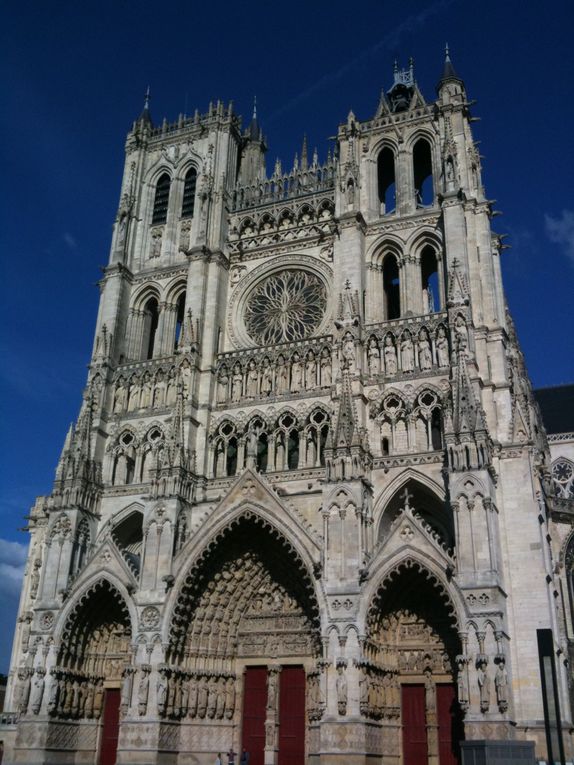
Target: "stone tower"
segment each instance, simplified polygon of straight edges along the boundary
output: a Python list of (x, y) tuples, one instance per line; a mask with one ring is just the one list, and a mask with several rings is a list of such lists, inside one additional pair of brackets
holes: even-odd
[(9, 763), (213, 763), (217, 753), (247, 748), (251, 765), (453, 764), (481, 749), (505, 748), (510, 763), (547, 754), (539, 665), (540, 634), (550, 635), (548, 704), (559, 703), (565, 729), (571, 722), (564, 644), (565, 612), (558, 561), (569, 521), (547, 513), (549, 450), (505, 301), (500, 272), (501, 239), (491, 229), (492, 205), (485, 196), (465, 87), (447, 55), (434, 102), (422, 97), (412, 67), (398, 69), (371, 119), (359, 120), (352, 112), (338, 129), (335, 152), (322, 164), (305, 143), (291, 170), (265, 173), (266, 142), (255, 114), (245, 131), (230, 105), (211, 104), (207, 113), (154, 127), (148, 103), (127, 137), (125, 168), (108, 265), (104, 273), (92, 356), (79, 417), (66, 438), (51, 495), (38, 499), (29, 516), (30, 550), (14, 645), (3, 732)]

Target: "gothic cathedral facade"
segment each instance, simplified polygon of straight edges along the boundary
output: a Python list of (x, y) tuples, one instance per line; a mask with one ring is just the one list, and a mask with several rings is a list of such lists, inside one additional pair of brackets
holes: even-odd
[[(8, 763), (212, 765), (218, 752), (249, 750), (251, 765), (453, 765), (494, 741), (511, 763), (546, 756), (545, 705), (559, 703), (565, 730), (571, 725), (565, 625), (558, 561), (572, 525), (548, 512), (549, 449), (504, 297), (500, 267), (501, 239), (492, 230), (466, 92), (448, 57), (433, 101), (424, 100), (410, 68), (394, 71), (394, 82), (367, 121), (348, 115), (324, 164), (304, 146), (292, 169), (265, 173), (266, 142), (255, 115), (245, 130), (231, 106), (211, 105), (207, 113), (154, 127), (147, 104), (127, 137), (125, 168), (108, 266), (104, 272), (94, 345), (80, 415), (66, 438), (51, 495), (38, 499), (29, 516), (30, 549), (16, 632), (3, 728)], [(551, 631), (552, 687), (543, 700), (539, 666), (540, 632)], [(573, 758), (572, 741), (564, 737), (567, 758)]]

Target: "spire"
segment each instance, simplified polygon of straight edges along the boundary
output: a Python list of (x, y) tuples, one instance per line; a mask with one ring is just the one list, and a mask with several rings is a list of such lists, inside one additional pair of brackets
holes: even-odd
[(256, 96), (254, 96), (254, 102), (253, 107), (252, 118), (248, 130), (248, 136), (251, 140), (256, 141), (260, 140), (261, 136), (261, 132), (257, 116), (257, 105)]
[(302, 147), (301, 154), (301, 163), (300, 161), (301, 170), (306, 170), (308, 167), (308, 155), (307, 136), (308, 135), (304, 134)]
[(149, 105), (150, 107), (150, 87), (148, 84), (144, 98), (144, 106), (139, 118), (138, 121), (142, 123), (147, 125), (151, 125), (152, 123), (151, 115)]
[(445, 56), (442, 74), (436, 89), (438, 93), (440, 93), (442, 86), (448, 82), (455, 83), (463, 88), (464, 88), (463, 82), (455, 70), (450, 55), (449, 47), (447, 43), (445, 46)]

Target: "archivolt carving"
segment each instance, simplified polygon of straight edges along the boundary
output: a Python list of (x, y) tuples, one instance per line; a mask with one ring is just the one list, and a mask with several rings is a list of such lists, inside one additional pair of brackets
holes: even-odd
[(304, 564), (293, 548), (272, 525), (248, 511), (215, 537), (195, 563), (185, 581), (177, 598), (170, 633), (169, 660), (184, 664), (188, 668), (201, 668), (208, 657), (231, 660), (236, 656), (315, 655), (319, 652), (319, 613), (312, 582)]

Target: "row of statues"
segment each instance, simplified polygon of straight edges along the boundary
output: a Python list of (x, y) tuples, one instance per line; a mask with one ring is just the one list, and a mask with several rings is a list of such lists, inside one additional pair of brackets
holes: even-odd
[(68, 719), (99, 719), (102, 713), (105, 689), (104, 690), (103, 678), (95, 675), (83, 675), (56, 667), (50, 670), (51, 680), (49, 689), (47, 706), (49, 714), (54, 717)]
[(332, 370), (331, 351), (324, 347), (320, 354), (309, 349), (304, 355), (296, 351), (290, 357), (280, 353), (275, 360), (265, 356), (259, 365), (253, 358), (243, 365), (237, 360), (230, 369), (224, 364), (219, 368), (217, 379), (217, 403), (222, 404), (228, 402), (237, 403), (246, 398), (254, 398), (260, 396), (282, 395), (288, 393), (298, 393), (305, 390), (330, 387), (332, 383)]
[(236, 695), (236, 683), (235, 676), (230, 674), (207, 672), (203, 674), (196, 673), (192, 674), (162, 666), (159, 672), (156, 689), (157, 697), (158, 714), (162, 717), (177, 719), (188, 717), (192, 719), (232, 719), (235, 711)]
[[(493, 678), (492, 672), (489, 668), (489, 657), (481, 653), (475, 659), (476, 679), (480, 709), (482, 713), (489, 712), (491, 707), (492, 684), (494, 687), (496, 704), (500, 713), (506, 712), (508, 708), (508, 674), (506, 668), (506, 659), (504, 654), (498, 654), (493, 658), (496, 667)], [(456, 657), (457, 671), (457, 688), (459, 705), (464, 712), (470, 707), (470, 692), (468, 667), (472, 658), (462, 654)]]
[(449, 344), (445, 327), (440, 324), (435, 335), (432, 339), (427, 329), (423, 327), (417, 334), (413, 334), (407, 329), (397, 339), (391, 332), (387, 333), (382, 341), (372, 335), (367, 342), (367, 363), (369, 376), (375, 376), (381, 374), (392, 376), (400, 372), (408, 374), (419, 370), (423, 372), (430, 371), (435, 365), (440, 368), (448, 368), (450, 361)]
[(400, 687), (397, 672), (384, 671), (373, 665), (365, 664), (361, 669), (361, 673), (359, 681), (359, 695), (360, 711), (363, 716), (373, 719), (392, 719), (400, 717)]
[(118, 414), (152, 408), (156, 409), (175, 405), (179, 385), (181, 385), (183, 395), (186, 400), (190, 396), (192, 381), (192, 372), (190, 364), (186, 359), (179, 367), (173, 367), (168, 371), (158, 369), (153, 375), (147, 371), (139, 375), (134, 374), (128, 379), (120, 375), (114, 385), (112, 412)]

